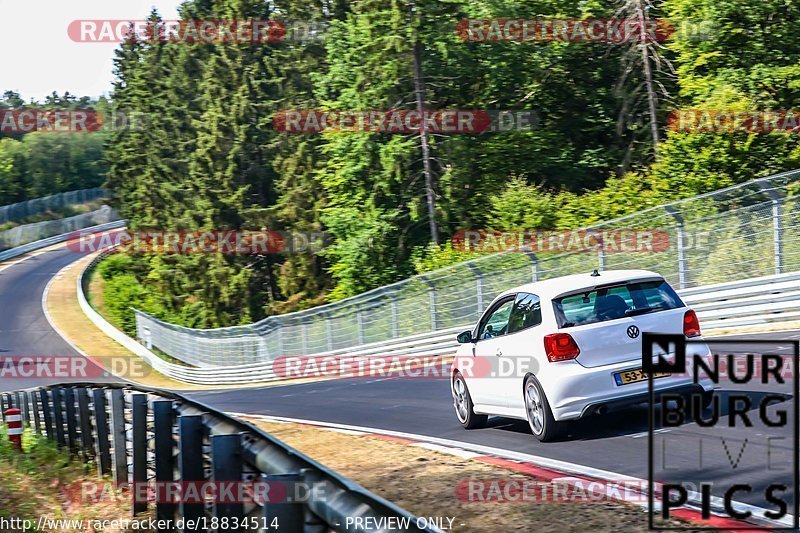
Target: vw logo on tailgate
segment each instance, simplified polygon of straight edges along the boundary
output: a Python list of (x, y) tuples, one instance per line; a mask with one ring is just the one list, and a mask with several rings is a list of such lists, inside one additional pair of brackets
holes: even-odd
[(638, 327), (634, 325), (632, 325), (627, 328), (627, 336), (633, 339), (638, 337), (640, 333), (640, 331)]

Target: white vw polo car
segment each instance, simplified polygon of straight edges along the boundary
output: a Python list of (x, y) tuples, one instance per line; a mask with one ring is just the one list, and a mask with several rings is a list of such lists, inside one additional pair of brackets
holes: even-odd
[[(527, 420), (535, 436), (543, 442), (558, 436), (564, 421), (607, 412), (648, 401), (648, 378), (642, 371), (642, 332), (682, 334), (687, 338), (698, 338), (701, 333), (696, 313), (687, 307), (669, 284), (657, 273), (641, 270), (622, 270), (567, 276), (523, 285), (507, 291), (496, 298), (486, 310), (473, 330), (458, 334), (460, 345), (454, 363), (451, 386), (457, 418), (466, 429), (483, 426), (489, 414)], [(654, 375), (654, 390), (702, 395), (704, 408), (712, 401), (713, 383), (703, 379), (696, 384), (686, 373)], [(711, 353), (705, 344), (691, 344), (691, 353), (706, 357)], [(675, 353), (655, 353), (669, 360)]]

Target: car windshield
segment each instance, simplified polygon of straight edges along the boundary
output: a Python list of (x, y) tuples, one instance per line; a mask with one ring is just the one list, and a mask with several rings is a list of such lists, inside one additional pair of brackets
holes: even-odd
[(685, 306), (677, 294), (665, 280), (654, 280), (652, 281), (630, 282), (613, 286), (599, 288), (554, 299), (554, 309), (560, 328), (572, 327), (646, 314)]

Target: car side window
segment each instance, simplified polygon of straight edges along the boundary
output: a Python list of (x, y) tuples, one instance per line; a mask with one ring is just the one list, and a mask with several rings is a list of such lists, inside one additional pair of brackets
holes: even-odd
[(541, 305), (540, 298), (534, 294), (524, 293), (519, 293), (516, 298), (511, 309), (509, 320), (508, 333), (514, 333), (541, 324), (542, 320)]
[(478, 335), (479, 340), (494, 338), (505, 335), (508, 331), (509, 320), (512, 308), (515, 300), (511, 299), (504, 302), (495, 309), (487, 319), (483, 322)]

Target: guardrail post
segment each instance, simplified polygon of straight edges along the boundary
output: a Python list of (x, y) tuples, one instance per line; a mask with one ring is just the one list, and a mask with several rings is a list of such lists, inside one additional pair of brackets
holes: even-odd
[(132, 411), (133, 425), (132, 446), (133, 463), (132, 467), (134, 488), (132, 492), (134, 496), (133, 501), (133, 514), (136, 515), (142, 512), (146, 512), (148, 508), (147, 501), (141, 502), (137, 496), (145, 493), (140, 490), (140, 486), (147, 484), (147, 417), (148, 413), (147, 398), (147, 394), (134, 394), (132, 397)]
[(30, 427), (31, 425), (30, 421), (31, 415), (29, 407), (29, 395), (27, 391), (21, 391), (21, 401), (23, 425)]
[[(264, 503), (263, 509), (264, 523), (270, 527), (275, 526), (286, 531), (304, 531), (305, 512), (303, 504), (294, 501), (295, 485), (303, 481), (302, 474), (267, 475), (263, 473), (262, 480), (270, 488), (267, 493), (269, 500)], [(271, 501), (271, 495), (277, 493), (286, 495), (286, 501)], [(275, 485), (281, 485), (283, 490), (275, 490)]]
[(70, 453), (73, 455), (77, 455), (80, 449), (77, 437), (77, 425), (75, 403), (75, 396), (73, 388), (66, 388), (64, 391), (64, 397), (66, 420), (68, 441)]
[(54, 426), (57, 446), (60, 450), (66, 446), (66, 442), (64, 430), (63, 410), (62, 396), (60, 388), (56, 387), (52, 389), (52, 402)]
[(55, 437), (53, 427), (53, 419), (49, 394), (48, 391), (43, 389), (39, 393), (40, 401), (42, 410), (42, 414), (46, 436), (51, 440), (55, 440)]
[(106, 390), (102, 389), (95, 389), (92, 391), (96, 439), (96, 448), (98, 475), (101, 477), (111, 472), (111, 460), (107, 414)]
[[(203, 441), (205, 429), (203, 424), (202, 415), (179, 416), (179, 460), (180, 480), (182, 484), (204, 481), (203, 456)], [(204, 504), (200, 503), (188, 503), (181, 500), (180, 507), (180, 516), (187, 522), (192, 521), (196, 524), (199, 519), (205, 516)]]
[(329, 313), (325, 313), (326, 331), (327, 343), (327, 347), (328, 351), (333, 351), (334, 342), (333, 329), (332, 318)]
[[(211, 435), (211, 447), (213, 475), (213, 480), (218, 489), (221, 483), (233, 482), (237, 485), (242, 482), (242, 467), (243, 461), (242, 457), (241, 434)], [(215, 517), (241, 520), (244, 515), (244, 507), (241, 501), (228, 502), (216, 501), (214, 507)], [(238, 494), (238, 487), (228, 493)], [(217, 494), (225, 494), (224, 490), (216, 490)]]
[(37, 434), (41, 435), (42, 433), (41, 419), (39, 403), (38, 399), (39, 395), (34, 391), (30, 394), (31, 398), (32, 408), (33, 413), (34, 425), (34, 429)]
[(779, 274), (783, 273), (783, 235), (782, 212), (782, 199), (779, 193), (764, 183), (763, 181), (759, 181), (758, 184), (770, 198), (772, 202), (773, 249), (774, 261), (774, 273)]
[(124, 391), (121, 389), (111, 389), (111, 431), (113, 451), (113, 476), (114, 482), (117, 487), (128, 483), (128, 470), (126, 440), (126, 434), (124, 410)]
[(356, 313), (357, 317), (358, 339), (359, 344), (365, 344), (365, 339), (364, 328), (362, 311), (358, 306)]
[[(14, 400), (14, 407), (21, 410), (22, 405), (21, 396), (19, 391), (15, 391), (13, 394)], [(21, 413), (21, 417), (23, 416)]]
[(308, 352), (308, 329), (306, 323), (302, 323), (300, 327), (301, 327), (302, 354), (307, 356)]
[(391, 301), (392, 339), (399, 337), (399, 313), (397, 297), (395, 293), (393, 293)]
[(782, 212), (782, 207), (780, 199), (773, 201), (773, 210), (772, 214), (773, 218), (773, 232), (774, 246), (775, 268), (775, 274), (783, 274), (783, 235)]
[(431, 331), (435, 331), (438, 329), (437, 302), (436, 294), (436, 290), (435, 286), (432, 286), (430, 292), (430, 302), (431, 324)]
[(483, 276), (481, 270), (471, 263), (467, 263), (468, 268), (472, 271), (476, 278), (476, 295), (477, 313), (479, 316), (484, 308), (483, 297)]
[(678, 263), (679, 289), (683, 289), (687, 287), (689, 282), (688, 277), (688, 270), (686, 254), (686, 241), (684, 217), (673, 208), (669, 206), (665, 206), (664, 208), (675, 220), (677, 224), (677, 241)]
[(598, 269), (603, 272), (606, 268), (606, 251), (602, 242), (598, 250)]
[[(157, 486), (156, 495), (164, 495), (163, 487), (174, 482), (175, 464), (174, 448), (175, 444), (173, 430), (175, 424), (174, 405), (172, 400), (158, 400), (153, 402), (154, 424), (155, 477)], [(162, 501), (163, 496), (156, 499), (156, 520), (174, 520), (176, 507), (173, 503)]]
[(92, 436), (92, 427), (90, 415), (88, 389), (81, 387), (76, 390), (78, 405), (78, 411), (80, 427), (81, 443), (82, 454), (85, 462), (94, 457), (94, 444)]
[(437, 331), (437, 315), (436, 308), (437, 304), (436, 297), (436, 287), (434, 282), (424, 277), (423, 276), (422, 280), (429, 288), (429, 309), (431, 324), (431, 331)]
[(282, 324), (279, 323), (276, 328), (275, 333), (276, 331), (278, 350), (278, 357), (285, 356), (284, 350), (283, 333), (283, 329)]

